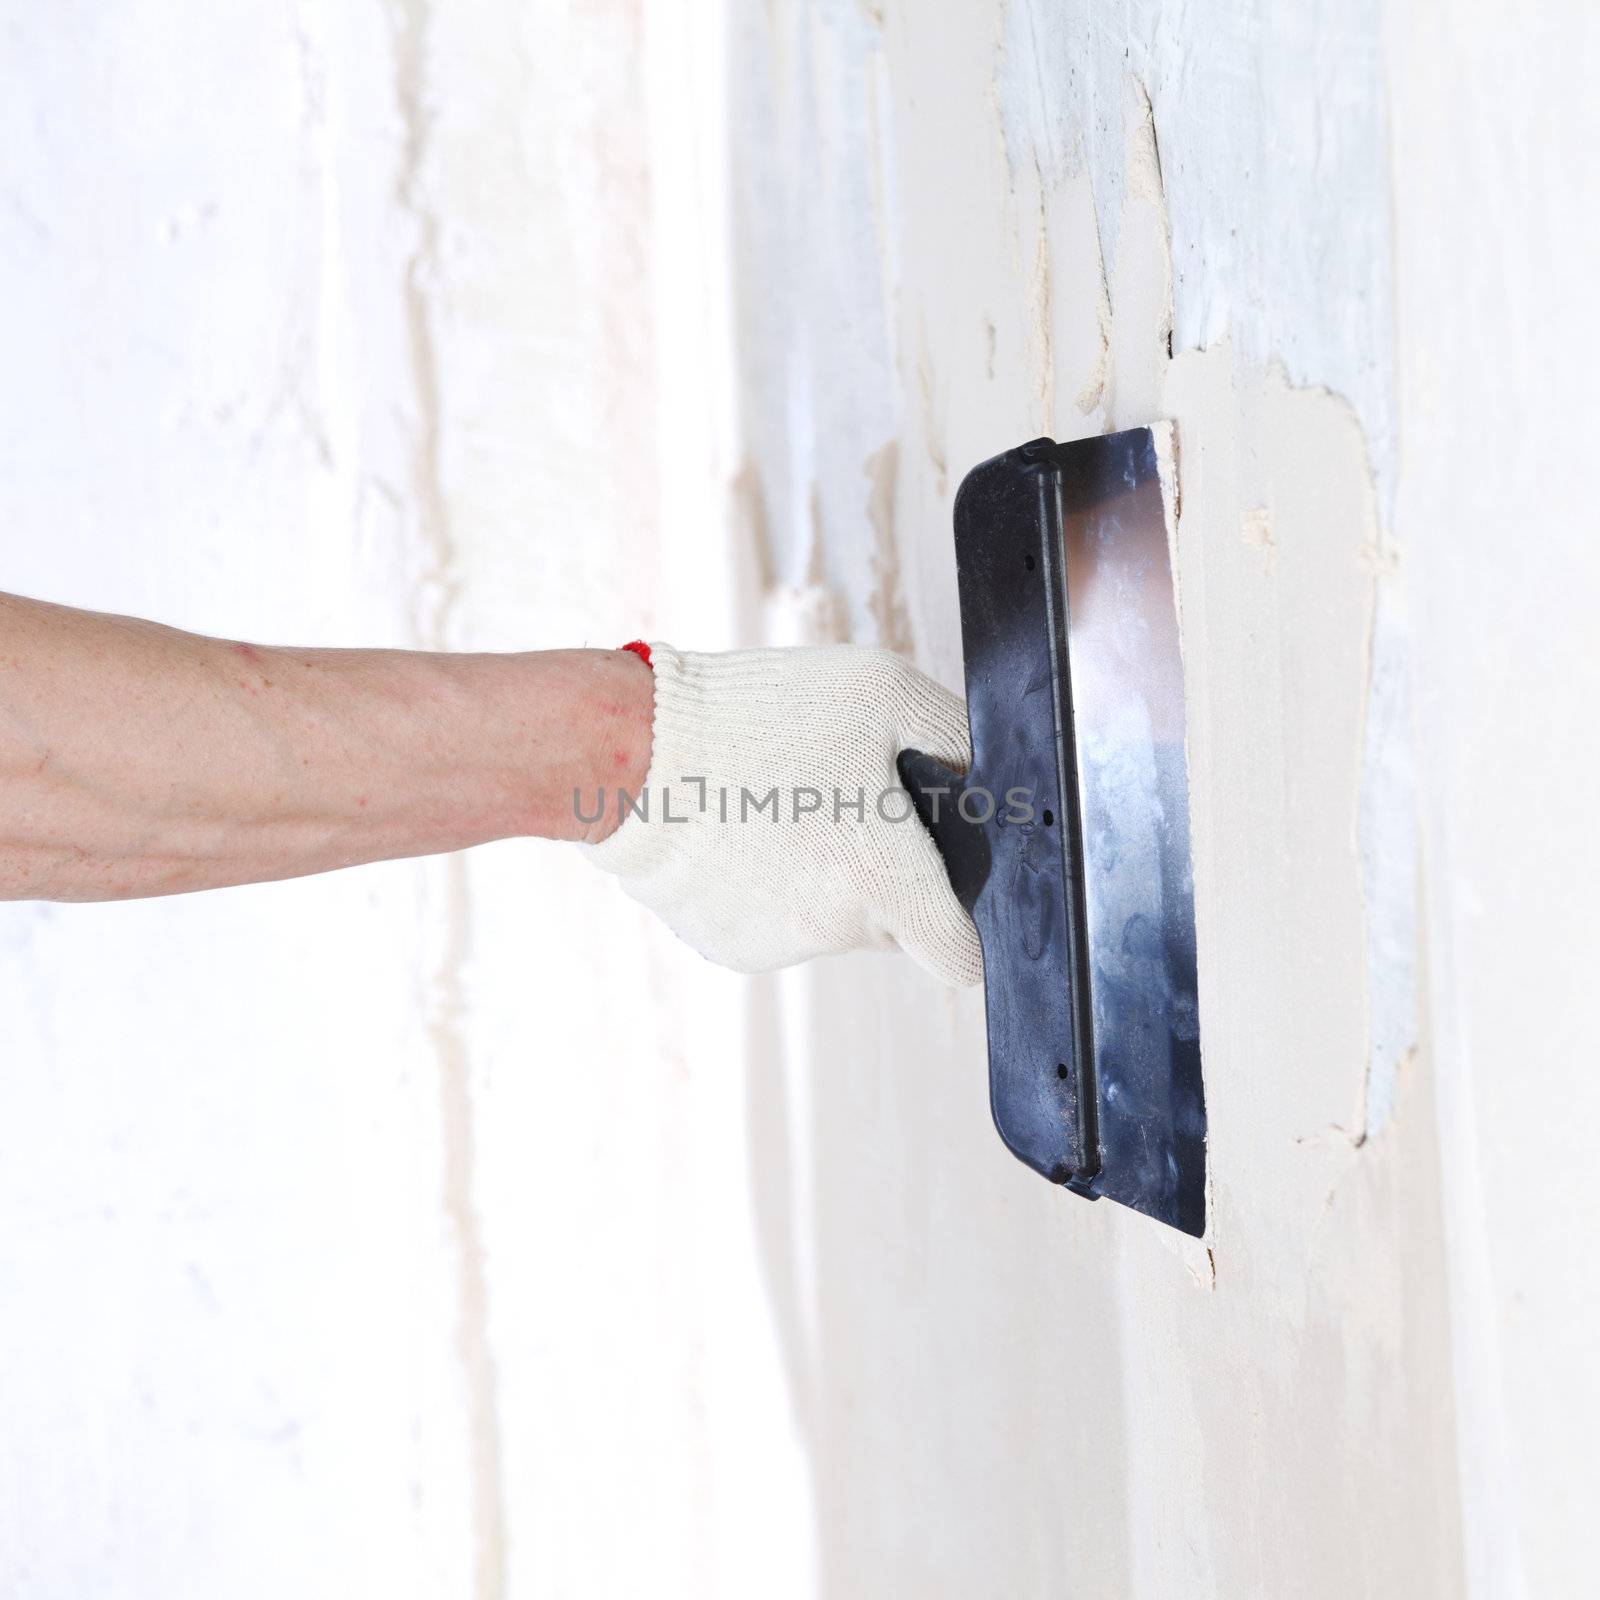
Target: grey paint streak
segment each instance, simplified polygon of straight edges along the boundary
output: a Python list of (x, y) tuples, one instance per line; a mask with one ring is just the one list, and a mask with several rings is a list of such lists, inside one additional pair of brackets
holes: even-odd
[(1329, 387), (1351, 403), (1368, 437), (1378, 482), (1387, 484), (1394, 451), (1387, 149), (1382, 94), (1381, 12), (1376, 0), (1285, 6), (1242, 0), (1204, 8), (1147, 0), (1112, 9), (1085, 1), (1015, 0), (1006, 7), (996, 75), (996, 94), (1010, 163), (1038, 162), (1047, 182), (1092, 169), (1099, 234), (1108, 271), (1116, 253), (1126, 170), (1122, 109), (1129, 75), (1144, 86), (1153, 108), (1173, 245), (1174, 349), (1204, 349), (1228, 335), (1241, 356), (1260, 364), (1278, 360), (1295, 385)]
[(751, 376), (739, 393), (745, 434), (760, 446), (760, 484), (777, 581), (796, 587), (822, 583), (845, 598), (852, 638), (885, 643), (888, 614), (866, 600), (881, 587), (872, 567), (882, 546), (870, 508), (875, 457), (899, 432), (900, 386), (894, 311), (899, 272), (895, 149), (878, 22), (857, 5), (833, 2), (815, 7), (733, 8), (729, 24), (729, 116), (738, 133), (730, 153), (735, 228), (735, 318), (740, 373)]

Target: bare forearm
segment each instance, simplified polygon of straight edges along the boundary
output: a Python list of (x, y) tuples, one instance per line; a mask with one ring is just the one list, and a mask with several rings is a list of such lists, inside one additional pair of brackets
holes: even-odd
[(125, 898), (300, 875), (380, 859), (428, 854), (525, 833), (567, 839), (583, 832), (572, 807), (573, 788), (639, 787), (649, 756), (650, 680), (645, 665), (623, 651), (556, 651), (504, 656), (268, 648), (195, 636), (153, 624), (0, 596), (0, 896), (70, 900)]

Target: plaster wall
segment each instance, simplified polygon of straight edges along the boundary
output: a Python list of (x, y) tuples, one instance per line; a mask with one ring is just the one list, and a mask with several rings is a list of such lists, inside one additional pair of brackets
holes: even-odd
[[(740, 1102), (742, 984), (697, 960), (565, 849), (514, 845), (445, 859), (164, 903), (6, 908), (0, 1130), (0, 1593), (32, 1597), (586, 1593), (753, 1593), (773, 1560), (805, 1593), (810, 1547), (806, 1481), (750, 1224)], [(729, 635), (707, 451), (728, 400), (713, 311), (721, 190), (721, 31), (715, 14), (630, 7), (194, 6), (156, 0), (118, 8), (10, 8), (4, 26), (0, 512), (8, 588), (248, 639), (494, 649), (621, 640), (665, 627), (714, 642)]]
[(1600, 676), (1590, 620), (1600, 591), (1600, 549), (1586, 443), (1599, 423), (1590, 263), (1597, 252), (1595, 75), (1600, 69), (1600, 21), (1588, 7), (1549, 7), (1531, 16), (1477, 4), (1403, 7), (1385, 21), (1391, 71), (1398, 341), (1395, 373), (1402, 454), (1396, 521), (1404, 536), (1413, 627), (1432, 1049), (1437, 1078), (1465, 1532), (1475, 1593), (1529, 1595), (1583, 1593), (1600, 1561), (1591, 1446), (1600, 1422), (1600, 1376), (1593, 1361), (1600, 1296), (1587, 1254), (1600, 1217), (1585, 1136), (1600, 1110), (1589, 1005), (1600, 771), (1592, 729)]
[(1051, 1190), (1009, 1158), (988, 1126), (980, 997), (945, 993), (904, 962), (862, 956), (752, 982), (706, 968), (563, 850), (525, 845), (170, 903), (5, 913), (7, 1069), (0, 1077), (0, 1586), (24, 1595), (382, 1593), (1500, 1595), (1579, 1593), (1594, 1561), (1583, 1461), (1600, 1409), (1586, 1358), (1600, 1311), (1571, 1254), (1597, 1218), (1582, 1172), (1595, 1111), (1581, 958), (1596, 762), (1577, 733), (1598, 686), (1583, 623), (1598, 584), (1581, 455), (1552, 452), (1554, 420), (1595, 421), (1584, 327), (1595, 26), (1573, 7), (1526, 27), (1501, 6), (1064, 3), (725, 5), (194, 7), (143, 0), (117, 11), (18, 12), (6, 32), (3, 246), (0, 498), (7, 587), (243, 637), (501, 648), (658, 635), (699, 647), (837, 637), (892, 645), (960, 684), (948, 504), (966, 466), (1016, 441), (1173, 418), (1179, 449), (1178, 582), (1188, 695), (1213, 1225), (1199, 1244)]
[[(1170, 1593), (1455, 1593), (1462, 1583), (1450, 1342), (1431, 1079), (1419, 1063), (1408, 745), (1395, 751), (1398, 561), (1385, 508), (1393, 454), (1387, 164), (1378, 11), (1347, 7), (1311, 29), (1302, 13), (1235, 7), (1195, 28), (1166, 7), (947, 7), (936, 32), (910, 11), (812, 8), (747, 26), (751, 75), (734, 96), (766, 138), (736, 153), (749, 193), (784, 195), (798, 215), (775, 241), (754, 229), (741, 325), (747, 430), (775, 565), (791, 584), (833, 589), (843, 634), (907, 642), (932, 669), (959, 683), (959, 638), (945, 512), (963, 466), (1041, 431), (1065, 437), (1169, 415), (1178, 429), (1179, 597), (1190, 701), (1202, 1002), (1213, 1179), (1211, 1237), (1190, 1247), (1127, 1215), (1073, 1205), (1012, 1162), (987, 1128), (981, 1012), (973, 997), (913, 999), (916, 977), (840, 966), (795, 977), (812, 1023), (809, 1106), (788, 1127), (826, 1184), (782, 1221), (813, 1263), (817, 1324), (796, 1336), (820, 1397), (812, 1433), (824, 1566), (834, 1591)], [(850, 214), (843, 173), (877, 175)], [(875, 1070), (854, 1070), (865, 1038)]]

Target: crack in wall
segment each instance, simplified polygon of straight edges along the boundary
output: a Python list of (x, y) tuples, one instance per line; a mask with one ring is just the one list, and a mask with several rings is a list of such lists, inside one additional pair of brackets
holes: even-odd
[[(496, 1372), (488, 1329), (488, 1287), (483, 1229), (473, 1198), (476, 1146), (465, 1016), (464, 972), (470, 944), (470, 893), (465, 859), (458, 852), (441, 863), (444, 905), (442, 950), (429, 989), (429, 1035), (438, 1061), (443, 1168), (442, 1205), (458, 1254), (457, 1352), (463, 1375), (472, 1489), (475, 1600), (501, 1600), (507, 1590), (507, 1535)], [(395, 99), (403, 128), (395, 201), (414, 223), (413, 245), (405, 265), (402, 302), (416, 409), (410, 483), (425, 560), (416, 595), (412, 629), (422, 649), (447, 649), (461, 586), (441, 471), (441, 399), (430, 300), (439, 262), (439, 219), (425, 196), (423, 179), (431, 129), (425, 98), (426, 51), (431, 21), (428, 0), (389, 0)]]

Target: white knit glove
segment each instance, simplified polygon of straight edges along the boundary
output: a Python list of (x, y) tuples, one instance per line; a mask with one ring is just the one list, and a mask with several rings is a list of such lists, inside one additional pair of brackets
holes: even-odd
[(963, 701), (890, 652), (839, 646), (693, 655), (652, 643), (655, 692), (652, 756), (646, 782), (648, 819), (633, 811), (611, 836), (586, 850), (596, 865), (617, 875), (628, 893), (660, 915), (688, 944), (716, 963), (747, 973), (768, 971), (828, 953), (899, 948), (950, 984), (973, 985), (983, 973), (976, 929), (951, 889), (942, 859), (898, 781), (895, 757), (911, 746), (964, 771), (971, 759)]

